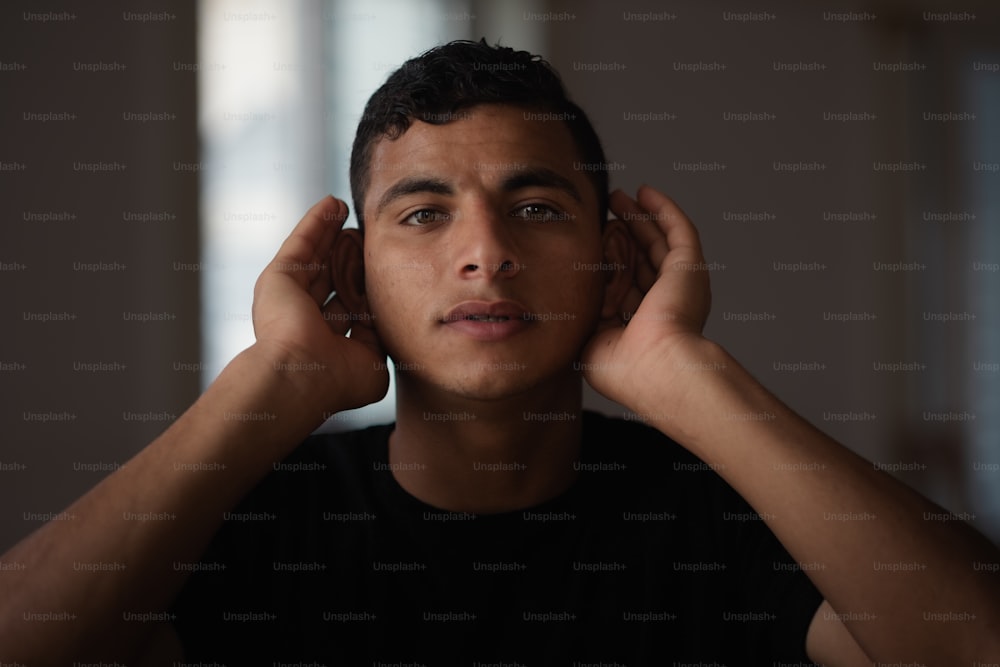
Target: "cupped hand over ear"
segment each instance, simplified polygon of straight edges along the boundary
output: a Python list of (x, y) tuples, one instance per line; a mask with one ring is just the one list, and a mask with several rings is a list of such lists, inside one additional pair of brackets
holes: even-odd
[(322, 392), (330, 397), (330, 409), (357, 408), (379, 400), (387, 393), (389, 379), (385, 353), (380, 344), (364, 296), (364, 280), (362, 238), (358, 230), (342, 228), (348, 213), (347, 204), (329, 195), (312, 207), (293, 230), (258, 279), (254, 289), (253, 324), (258, 346), (267, 350), (276, 371), (286, 371), (310, 391)]
[(638, 405), (641, 393), (648, 390), (651, 384), (669, 382), (672, 369), (692, 357), (686, 353), (703, 340), (702, 333), (710, 308), (711, 298), (708, 272), (697, 230), (681, 209), (666, 195), (648, 186), (641, 186), (634, 200), (618, 189), (610, 197), (610, 209), (627, 227), (637, 248), (632, 269), (633, 282), (618, 301), (618, 308), (605, 308), (598, 330), (585, 348), (582, 361), (586, 380), (600, 393), (626, 406)]

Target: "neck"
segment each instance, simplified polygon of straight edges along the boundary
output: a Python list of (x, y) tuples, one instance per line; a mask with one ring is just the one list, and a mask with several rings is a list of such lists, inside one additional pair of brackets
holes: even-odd
[(397, 375), (397, 422), (389, 442), (389, 460), (396, 480), (406, 491), (423, 502), (445, 510), (489, 514), (528, 508), (561, 494), (571, 486), (577, 474), (573, 464), (578, 461), (582, 430), (582, 385), (578, 374), (569, 373), (544, 387), (500, 400), (487, 401), (456, 397)]

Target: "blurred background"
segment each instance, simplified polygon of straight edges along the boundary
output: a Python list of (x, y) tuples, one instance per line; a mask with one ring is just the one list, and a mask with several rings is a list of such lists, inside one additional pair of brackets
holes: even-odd
[[(0, 552), (58, 512), (165, 429), (253, 336), (250, 316), (253, 282), (302, 213), (327, 192), (349, 200), (347, 169), (354, 129), (368, 95), (402, 62), (441, 41), (482, 38), (539, 53), (555, 66), (604, 139), (613, 185), (633, 192), (644, 181), (669, 192), (698, 224), (712, 270), (714, 305), (706, 334), (722, 343), (777, 395), (819, 427), (1000, 542), (1000, 73), (999, 6), (985, 0), (923, 2), (813, 3), (773, 0), (758, 3), (516, 0), (206, 0), (196, 3), (49, 3), (41, 10), (8, 2), (0, 11), (0, 292), (3, 300), (0, 366)], [(385, 402), (331, 418), (325, 431), (393, 420), (392, 392)], [(588, 406), (627, 418), (622, 408), (589, 394)]]

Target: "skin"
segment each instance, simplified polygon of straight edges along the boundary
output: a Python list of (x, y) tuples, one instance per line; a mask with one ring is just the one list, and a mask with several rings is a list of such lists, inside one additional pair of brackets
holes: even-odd
[[(580, 440), (580, 419), (539, 423), (523, 415), (581, 413), (581, 380), (574, 366), (602, 317), (602, 301), (619, 301), (628, 285), (628, 273), (611, 274), (591, 268), (609, 260), (629, 267), (632, 248), (624, 225), (616, 221), (601, 229), (595, 192), (585, 173), (572, 166), (579, 161), (570, 134), (561, 122), (525, 121), (521, 109), (490, 107), (475, 109), (467, 120), (447, 125), (414, 124), (399, 140), (379, 142), (372, 162), (390, 167), (373, 172), (365, 201), (366, 229), (363, 243), (367, 304), (382, 344), (393, 359), (408, 371), (397, 374), (397, 423), (390, 440), (390, 463), (421, 462), (426, 467), (402, 466), (393, 472), (404, 489), (426, 502), (445, 509), (484, 513), (530, 507), (563, 491), (572, 481)], [(503, 299), (515, 300), (535, 316), (521, 332), (502, 340), (483, 342), (440, 322), (453, 306), (469, 300), (492, 302)], [(398, 182), (429, 177), (447, 184), (453, 194), (420, 190), (396, 198), (383, 207), (378, 203)], [(547, 170), (565, 179), (565, 186), (540, 180), (508, 190), (504, 182), (530, 170)], [(477, 464), (497, 462), (521, 465), (511, 472), (476, 472)], [(440, 421), (435, 415), (460, 418)], [(616, 306), (604, 314), (617, 316)]]
[[(572, 145), (560, 127), (528, 123), (516, 109), (478, 106), (469, 117), (441, 127), (416, 123), (398, 139), (379, 143), (375, 162), (394, 166), (374, 174), (365, 199), (366, 234), (340, 229), (348, 212), (345, 203), (328, 196), (309, 211), (256, 282), (254, 307), (255, 344), (235, 358), (201, 398), (156, 440), (67, 509), (75, 519), (46, 524), (1, 557), (25, 564), (24, 570), (0, 572), (0, 658), (25, 664), (67, 664), (84, 658), (167, 665), (180, 658), (170, 625), (114, 622), (125, 611), (166, 609), (186, 578), (172, 563), (196, 561), (227, 511), (329, 414), (377, 401), (387, 390), (386, 352), (407, 370), (398, 373), (398, 422), (390, 441), (390, 462), (423, 462), (424, 472), (394, 471), (398, 480), (413, 496), (444, 509), (484, 512), (510, 510), (537, 503), (567, 488), (580, 440), (579, 419), (543, 422), (522, 418), (525, 411), (580, 414), (579, 360), (587, 381), (713, 466), (760, 513), (796, 561), (824, 565), (806, 572), (826, 598), (810, 625), (806, 646), (813, 660), (829, 665), (911, 664), (952, 665), (996, 662), (1000, 652), (1000, 588), (996, 574), (974, 570), (971, 563), (1000, 561), (996, 548), (962, 522), (923, 521), (923, 513), (943, 511), (819, 432), (766, 391), (727, 352), (701, 335), (710, 304), (709, 282), (696, 229), (671, 199), (644, 185), (634, 199), (616, 190), (610, 204), (619, 221), (600, 227), (590, 182), (573, 166)], [(516, 299), (533, 313), (568, 313), (577, 317), (536, 322), (501, 340), (472, 340), (440, 323), (441, 316), (464, 299)], [(576, 187), (578, 202), (561, 187), (505, 188), (502, 164), (545, 167)], [(429, 174), (451, 185), (452, 194), (417, 192), (378, 208), (386, 193), (407, 176), (426, 178)], [(66, 610), (78, 615), (72, 623), (22, 622), (23, 610)], [(75, 571), (73, 562), (124, 562), (123, 571), (98, 575)], [(475, 473), (471, 464), (498, 461), (526, 463), (520, 472)], [(950, 623), (924, 620), (927, 610), (974, 614), (974, 620)], [(536, 219), (528, 203), (563, 207), (566, 219)], [(871, 567), (873, 562), (925, 564), (913, 572), (886, 573)], [(123, 521), (123, 512), (170, 513), (171, 521)], [(868, 512), (876, 521), (827, 521), (825, 514)], [(248, 423), (227, 416), (267, 411), (274, 419)], [(573, 270), (583, 260), (611, 264), (610, 272)], [(224, 466), (210, 472), (188, 473), (183, 466), (208, 462)], [(424, 413), (475, 415), (476, 419), (429, 420)], [(426, 228), (399, 224), (419, 209)], [(542, 439), (550, 444), (542, 452), (521, 444)], [(859, 622), (844, 614), (875, 616)]]

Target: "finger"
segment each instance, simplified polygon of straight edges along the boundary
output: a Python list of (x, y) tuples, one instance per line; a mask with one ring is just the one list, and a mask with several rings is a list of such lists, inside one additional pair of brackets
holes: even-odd
[(346, 335), (351, 326), (349, 312), (337, 296), (333, 296), (326, 304), (322, 306), (321, 311), (324, 319), (331, 331), (341, 336)]
[[(654, 267), (649, 260), (648, 253), (642, 252), (635, 254), (634, 264), (633, 281), (638, 287), (643, 294), (652, 286), (656, 279), (657, 275), (657, 267)], [(634, 244), (638, 247), (640, 242), (636, 239), (632, 228), (626, 225), (626, 231), (632, 238)]]
[(644, 293), (633, 286), (626, 294), (622, 303), (622, 320), (627, 323), (638, 309), (644, 297)]
[(317, 304), (321, 306), (327, 301), (335, 290), (330, 270), (330, 264), (332, 261), (332, 254), (328, 254), (322, 257), (314, 257), (313, 262), (319, 266), (319, 273), (314, 276), (308, 287), (308, 291), (310, 295)]
[(303, 217), (296, 227), (292, 231), (290, 236), (301, 235), (308, 243), (312, 245), (315, 253), (322, 255), (326, 253), (332, 246), (333, 241), (348, 216), (348, 207), (344, 201), (328, 195), (315, 204)]
[(323, 273), (323, 261), (319, 259), (329, 257), (333, 242), (346, 219), (347, 207), (344, 202), (331, 196), (327, 196), (311, 208), (293, 230), (280, 247), (272, 263), (272, 267), (276, 270), (291, 275), (301, 286), (306, 287), (318, 276)]
[(311, 297), (318, 305), (322, 306), (334, 291), (330, 277), (327, 264), (323, 263), (321, 266), (321, 272), (309, 286), (308, 290)]
[(663, 193), (647, 185), (641, 185), (638, 192), (637, 202), (644, 208), (657, 213), (656, 218), (659, 227), (665, 235), (669, 249), (688, 248), (694, 251), (697, 257), (702, 257), (702, 250), (699, 235), (695, 226), (675, 202)]
[(648, 257), (644, 256), (637, 259), (636, 264), (633, 281), (640, 291), (644, 293), (648, 291), (656, 281), (658, 274), (658, 267), (653, 266)]
[(666, 236), (658, 223), (658, 214), (644, 208), (637, 202), (620, 190), (616, 190), (611, 194), (609, 205), (612, 211), (625, 222), (640, 250), (640, 255), (647, 256), (654, 266), (659, 266), (669, 250)]

